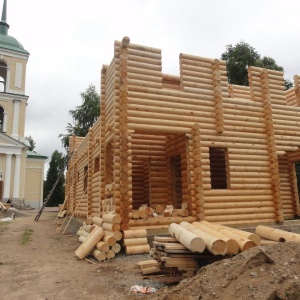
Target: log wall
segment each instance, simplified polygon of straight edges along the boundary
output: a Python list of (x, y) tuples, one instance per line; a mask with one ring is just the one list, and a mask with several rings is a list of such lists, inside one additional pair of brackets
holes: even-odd
[[(162, 74), (161, 50), (131, 43), (126, 36), (122, 41), (116, 41), (114, 45), (114, 57), (109, 65), (103, 65), (101, 75), (101, 115), (85, 139), (72, 137), (72, 150), (75, 154), (71, 159), (67, 176), (68, 210), (76, 210), (78, 215), (99, 216), (106, 212), (120, 213), (122, 230), (137, 226), (165, 225), (171, 222), (181, 222), (185, 217), (141, 220), (132, 220), (132, 210), (146, 205), (151, 207), (172, 205), (176, 209), (187, 208), (189, 213), (188, 221), (198, 219), (222, 223), (281, 222), (285, 219), (294, 217), (299, 214), (299, 207), (294, 168), (294, 161), (300, 161), (300, 154), (296, 154), (300, 143), (299, 121), (300, 117), (299, 76), (294, 76), (295, 88), (285, 92), (283, 73), (249, 66), (249, 87), (228, 85), (225, 61), (184, 54), (180, 54), (179, 60), (180, 76)], [(84, 195), (84, 169), (88, 165), (88, 190)]]

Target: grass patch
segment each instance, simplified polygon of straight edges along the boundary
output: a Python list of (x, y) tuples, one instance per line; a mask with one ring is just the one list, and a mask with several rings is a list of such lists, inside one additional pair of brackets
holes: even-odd
[(61, 241), (62, 240), (62, 236), (57, 236), (59, 235), (55, 236), (54, 235), (53, 240), (57, 241)]
[(34, 231), (33, 229), (26, 229), (22, 235), (21, 238), (20, 242), (22, 245), (26, 245), (27, 244), (31, 241), (31, 237)]
[(3, 233), (9, 225), (9, 222), (0, 222), (0, 235), (4, 234)]
[(14, 262), (10, 262), (4, 261), (6, 262), (0, 262), (0, 266), (13, 266), (18, 264)]

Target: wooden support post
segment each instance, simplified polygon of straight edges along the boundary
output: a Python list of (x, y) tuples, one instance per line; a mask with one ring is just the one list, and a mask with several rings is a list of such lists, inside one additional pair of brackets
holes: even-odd
[(216, 58), (213, 63), (213, 83), (214, 89), (215, 109), (216, 121), (217, 131), (220, 133), (224, 132), (225, 129), (224, 124), (223, 107), (223, 103), (222, 98), (223, 100), (221, 82), (220, 65), (220, 61)]

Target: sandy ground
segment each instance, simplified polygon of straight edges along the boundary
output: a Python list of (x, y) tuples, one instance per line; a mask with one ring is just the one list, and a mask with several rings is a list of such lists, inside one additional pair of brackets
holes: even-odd
[[(74, 252), (80, 244), (75, 236), (58, 233), (54, 224), (57, 212), (44, 212), (38, 222), (33, 221), (38, 211), (23, 211), (14, 221), (7, 223), (0, 223), (0, 293), (0, 299), (4, 300), (21, 299), (117, 299), (136, 299), (130, 291), (131, 286), (138, 284), (147, 284), (135, 267), (137, 261), (149, 259), (149, 255), (142, 255), (126, 256), (121, 253), (113, 260), (92, 264), (85, 260), (81, 261), (75, 257)], [(21, 241), (23, 233), (29, 230), (33, 232), (28, 243), (23, 245)]]

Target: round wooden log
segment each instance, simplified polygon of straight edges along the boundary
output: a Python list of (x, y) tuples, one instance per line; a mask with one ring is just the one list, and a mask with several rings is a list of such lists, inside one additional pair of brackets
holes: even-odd
[(132, 213), (132, 218), (135, 219), (139, 219), (141, 215), (141, 211), (139, 210), (133, 210)]
[(175, 212), (177, 215), (178, 216), (186, 217), (189, 216), (189, 212), (188, 209), (175, 209), (174, 208), (173, 213)]
[(120, 231), (121, 227), (120, 228), (120, 224), (116, 224), (106, 223), (104, 221), (103, 225), (102, 225), (104, 230), (115, 232), (116, 231)]
[(279, 243), (276, 241), (270, 240), (262, 238), (261, 239), (261, 246), (273, 245)]
[(87, 225), (92, 225), (93, 223), (92, 218), (88, 218), (86, 219), (85, 219), (84, 223)]
[(103, 241), (101, 241), (97, 243), (96, 248), (101, 251), (106, 252), (110, 251), (109, 250), (109, 244), (108, 244)]
[(144, 245), (148, 244), (148, 241), (146, 237), (144, 238), (140, 238), (124, 239), (123, 241), (123, 245), (126, 246)]
[(80, 227), (77, 231), (77, 236), (81, 236), (82, 234), (81, 233), (83, 229), (83, 227)]
[(236, 255), (239, 251), (239, 246), (236, 240), (225, 237), (224, 234), (223, 234), (216, 230), (210, 227), (205, 226), (202, 222), (193, 222), (192, 224), (196, 227), (218, 238), (223, 240), (226, 244), (227, 248), (227, 254), (231, 254)]
[(121, 245), (119, 243), (115, 243), (115, 244), (111, 246), (111, 250), (115, 253), (119, 253), (121, 250)]
[(141, 210), (140, 211), (140, 218), (144, 219), (144, 218), (148, 217), (148, 213), (147, 210), (143, 209)]
[(78, 258), (83, 259), (87, 256), (96, 245), (102, 238), (104, 235), (104, 230), (100, 227), (96, 227), (90, 234), (86, 239), (79, 247), (75, 252), (75, 254)]
[(159, 214), (160, 214), (164, 212), (164, 207), (160, 205), (158, 205), (155, 207), (155, 211)]
[(215, 255), (225, 255), (227, 252), (227, 248), (226, 244), (223, 240), (219, 239), (212, 235), (211, 235), (204, 231), (199, 228), (198, 228), (187, 222), (181, 222), (179, 225), (184, 228), (191, 232), (200, 237), (204, 240), (205, 244), (206, 247), (208, 251)]
[(79, 235), (79, 242), (82, 243), (86, 240), (87, 237), (81, 235), (80, 237)]
[(146, 245), (129, 246), (127, 246), (125, 247), (125, 251), (126, 255), (144, 254), (146, 254), (150, 252), (150, 245), (148, 244)]
[[(254, 221), (252, 220), (256, 220), (256, 222), (259, 222), (261, 220), (266, 220), (268, 221), (273, 220), (274, 222), (275, 218), (275, 214), (273, 213), (266, 213), (262, 214), (243, 214), (237, 215), (217, 216), (209, 216), (205, 218), (207, 221), (212, 222), (220, 222), (235, 223), (238, 221), (243, 221), (247, 223), (249, 222), (250, 223)], [(243, 222), (238, 222), (241, 223)]]
[[(261, 240), (259, 236), (260, 235), (258, 235), (254, 233), (249, 232), (230, 227), (226, 227), (226, 229), (231, 231), (243, 237), (252, 241), (258, 246), (261, 244)], [(214, 226), (218, 226), (216, 227), (222, 226), (220, 225), (214, 224)], [(205, 224), (206, 221), (203, 221), (201, 223), (203, 222)], [(226, 226), (223, 226), (220, 228), (224, 227)]]
[(92, 232), (95, 227), (96, 226), (90, 225), (86, 225), (84, 223), (82, 227), (84, 228), (82, 229), (89, 233)]
[(143, 238), (147, 237), (147, 230), (145, 229), (138, 229), (136, 230), (124, 230), (123, 233), (123, 238), (126, 239)]
[(119, 224), (121, 222), (121, 218), (119, 214), (104, 214), (102, 217), (103, 221), (107, 223), (115, 224)]
[(103, 261), (106, 260), (107, 256), (106, 258), (106, 252), (98, 250), (99, 249), (95, 249), (93, 252), (93, 256), (99, 261)]
[(129, 228), (129, 223), (123, 223), (121, 226), (121, 228), (124, 232), (124, 230), (128, 230)]
[(109, 250), (106, 254), (106, 258), (109, 259), (113, 259), (115, 256), (115, 252), (113, 250)]
[(105, 235), (103, 238), (103, 242), (108, 244), (110, 246), (114, 245), (116, 242), (116, 240), (114, 236)]
[(96, 216), (92, 218), (93, 224), (95, 224), (101, 227), (102, 227), (103, 223), (104, 222), (102, 218), (98, 217), (96, 217)]
[(298, 234), (277, 229), (265, 226), (260, 225), (258, 226), (257, 226), (255, 231), (257, 235), (258, 235), (263, 238), (279, 242), (286, 242), (284, 241), (291, 242), (300, 242), (300, 234)]
[(205, 247), (205, 243), (203, 239), (184, 228), (179, 225), (175, 223), (173, 223), (169, 225), (169, 231), (170, 235), (174, 237), (182, 244), (191, 251), (194, 252), (198, 252), (202, 253), (204, 251)]
[(129, 224), (131, 227), (140, 226), (152, 226), (156, 225), (159, 226), (164, 225), (168, 225), (172, 223), (179, 223), (183, 221), (192, 222), (196, 221), (198, 217), (194, 216), (190, 216), (188, 217), (158, 217), (145, 219), (131, 220), (130, 220)]
[(116, 241), (120, 241), (122, 238), (123, 237), (122, 232), (118, 231), (113, 232), (111, 231), (106, 230), (104, 231), (105, 235), (113, 236), (116, 240)]
[(240, 235), (229, 230), (227, 227), (219, 225), (219, 224), (210, 223), (205, 221), (205, 222), (203, 223), (209, 227), (211, 227), (225, 235), (228, 238), (236, 240), (239, 245), (241, 251), (244, 251), (248, 249), (256, 246), (255, 242), (251, 241), (252, 240), (247, 239)]

